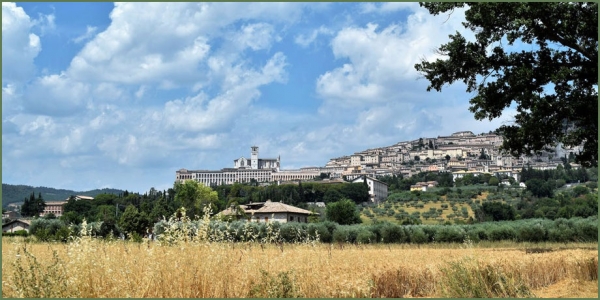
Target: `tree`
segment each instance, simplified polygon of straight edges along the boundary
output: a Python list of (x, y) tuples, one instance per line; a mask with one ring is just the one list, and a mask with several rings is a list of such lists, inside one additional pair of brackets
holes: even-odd
[(531, 192), (534, 196), (539, 197), (552, 197), (554, 185), (543, 180), (536, 178), (532, 179), (526, 181), (527, 190)]
[(74, 211), (64, 212), (63, 215), (59, 218), (66, 224), (79, 224), (82, 222), (82, 218), (79, 214)]
[(491, 186), (498, 186), (499, 182), (498, 178), (494, 176), (490, 177), (488, 184)]
[(323, 202), (327, 203), (336, 202), (343, 198), (343, 196), (337, 189), (331, 188), (325, 192), (323, 199)]
[(369, 188), (367, 184), (363, 180), (363, 183), (355, 183), (343, 184), (339, 192), (346, 198), (350, 199), (359, 204), (363, 202), (368, 202), (370, 199), (369, 192)]
[[(499, 118), (504, 110), (515, 101), (517, 113), (514, 117), (514, 124), (503, 125), (497, 130), (505, 138), (501, 148), (516, 156), (531, 154), (560, 143), (569, 147), (583, 145), (583, 151), (576, 156), (576, 160), (584, 166), (597, 166), (598, 152), (597, 128), (598, 42), (598, 3), (585, 2), (515, 3), (469, 3), (465, 15), (464, 27), (475, 32), (476, 41), (468, 41), (459, 33), (450, 36), (450, 42), (439, 47), (438, 53), (448, 57), (431, 62), (425, 60), (414, 66), (430, 83), (427, 90), (441, 91), (443, 85), (461, 81), (465, 83), (467, 92), (475, 92), (475, 96), (470, 100), (470, 110), (477, 120)], [(432, 3), (421, 3), (431, 14), (436, 15), (466, 6), (466, 3)], [(503, 47), (513, 45), (516, 41), (527, 45), (521, 52), (507, 50)]]
[(181, 203), (182, 206), (186, 208), (186, 211), (189, 216), (202, 216), (204, 207), (208, 205), (214, 211), (217, 209), (216, 204), (218, 201), (218, 194), (209, 187), (203, 185), (202, 183), (191, 180), (188, 180), (183, 183), (176, 182), (174, 186), (175, 192), (175, 201)]
[(356, 204), (352, 200), (348, 199), (343, 199), (337, 202), (327, 204), (326, 208), (326, 212), (327, 220), (334, 222), (336, 222), (341, 225), (346, 225), (362, 223), (362, 220), (360, 219), (360, 215), (356, 208)]
[(145, 234), (147, 229), (150, 227), (151, 223), (148, 219), (147, 215), (139, 212), (137, 208), (133, 205), (128, 205), (125, 210), (118, 222), (119, 227), (126, 233), (133, 235), (134, 233), (141, 236)]
[(484, 202), (482, 206), (482, 210), (485, 216), (484, 219), (496, 221), (511, 220), (515, 220), (515, 209), (508, 204), (503, 203), (495, 201), (491, 202)]

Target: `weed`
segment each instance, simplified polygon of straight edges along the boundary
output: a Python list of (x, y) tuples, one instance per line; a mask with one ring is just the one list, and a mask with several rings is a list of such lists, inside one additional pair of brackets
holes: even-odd
[(295, 279), (293, 275), (293, 270), (280, 272), (273, 276), (264, 270), (260, 270), (261, 274), (261, 277), (258, 283), (252, 283), (249, 294), (248, 296), (252, 298), (296, 298), (301, 297), (295, 283)]

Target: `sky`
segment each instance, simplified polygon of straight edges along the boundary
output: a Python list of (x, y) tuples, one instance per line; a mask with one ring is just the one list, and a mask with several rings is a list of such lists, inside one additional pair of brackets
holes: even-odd
[(413, 67), (421, 61), (442, 58), (434, 51), (457, 31), (470, 40), (474, 35), (462, 26), (465, 10), (434, 16), (415, 3), (20, 3), (2, 2), (2, 182), (85, 191), (98, 188), (115, 188), (144, 193), (153, 187), (162, 190), (172, 187), (177, 169), (216, 170), (233, 166), (233, 159), (250, 156), (250, 146), (259, 146), (259, 158), (281, 157), (281, 169), (326, 165), (329, 159), (421, 137), (435, 137), (459, 131), (488, 132), (511, 120), (510, 112), (495, 120), (476, 121), (468, 109), (471, 96), (460, 82), (444, 87), (443, 92), (426, 92), (428, 82)]

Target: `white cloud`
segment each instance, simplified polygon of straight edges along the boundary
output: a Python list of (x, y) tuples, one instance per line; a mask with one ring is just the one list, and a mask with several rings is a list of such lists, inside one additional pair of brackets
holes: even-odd
[(206, 94), (200, 93), (193, 97), (189, 97), (182, 101), (180, 100), (170, 101), (165, 104), (164, 115), (167, 124), (173, 128), (179, 130), (206, 131), (223, 130), (231, 125), (235, 118), (244, 113), (252, 101), (257, 99), (260, 95), (259, 87), (274, 82), (283, 82), (285, 78), (285, 55), (277, 53), (258, 71), (247, 69), (239, 65), (217, 71), (226, 74), (222, 88), (223, 92), (214, 98), (209, 100)]
[(332, 35), (333, 31), (324, 26), (320, 26), (320, 27), (312, 31), (312, 32), (309, 36), (305, 36), (302, 34), (299, 35), (294, 39), (295, 43), (305, 48), (307, 47), (315, 41), (319, 35)]
[[(422, 9), (416, 11), (408, 17), (406, 23), (390, 25), (380, 30), (377, 24), (370, 23), (363, 27), (350, 27), (340, 30), (333, 39), (331, 43), (333, 55), (338, 59), (350, 61), (342, 66), (322, 74), (317, 80), (316, 86), (317, 92), (324, 100), (326, 105), (349, 106), (361, 106), (398, 100), (398, 95), (409, 90), (414, 90), (417, 86), (414, 81), (419, 77), (413, 66), (423, 58), (430, 59), (436, 57), (433, 50), (446, 39), (448, 34), (453, 32), (461, 26), (460, 21), (464, 20), (464, 11), (455, 11), (450, 20), (446, 21), (446, 16), (434, 17)], [(417, 97), (411, 101), (418, 101)]]
[(336, 149), (336, 145), (345, 145), (339, 154), (346, 154), (371, 147), (384, 146), (421, 136), (436, 136), (444, 133), (475, 128), (487, 131), (497, 128), (501, 120), (476, 122), (468, 109), (468, 97), (464, 93), (464, 86), (459, 84), (446, 88), (444, 94), (426, 92), (427, 82), (420, 78), (413, 66), (424, 58), (430, 60), (439, 57), (433, 50), (448, 39), (448, 35), (458, 30), (469, 39), (473, 33), (466, 32), (460, 23), (464, 20), (464, 10), (456, 10), (449, 20), (447, 15), (432, 16), (417, 4), (396, 4), (366, 4), (361, 7), (363, 12), (383, 13), (405, 9), (411, 12), (405, 22), (388, 25), (382, 28), (378, 24), (370, 23), (365, 26), (350, 26), (337, 32), (331, 42), (332, 52), (337, 60), (341, 62), (339, 66), (320, 75), (316, 81), (316, 93), (324, 101), (319, 108), (319, 116), (330, 120), (330, 130), (316, 129), (307, 132), (304, 147), (311, 147), (311, 138), (319, 137), (312, 146), (324, 150)]
[(257, 50), (269, 49), (274, 41), (282, 39), (274, 34), (274, 28), (272, 25), (265, 23), (255, 23), (242, 26), (240, 31), (236, 33), (232, 36), (232, 41), (243, 49), (246, 47), (256, 51)]
[(370, 3), (363, 3), (360, 5), (361, 13), (367, 14), (370, 13), (377, 13), (382, 14), (395, 12), (403, 10), (415, 11), (419, 8), (419, 4), (416, 2), (387, 2), (378, 4), (369, 2)]
[(42, 77), (35, 80), (28, 88), (24, 98), (25, 107), (29, 112), (42, 115), (56, 115), (63, 116), (73, 114), (79, 112), (87, 106), (88, 102), (92, 100), (90, 93), (90, 85), (88, 84), (76, 81), (68, 77), (63, 73), (59, 75), (51, 75)]
[(73, 39), (73, 42), (78, 44), (79, 43), (86, 41), (92, 38), (95, 34), (98, 28), (93, 26), (89, 26), (89, 24), (86, 28), (86, 32), (83, 34)]
[[(280, 39), (275, 33), (273, 25), (265, 22), (249, 22), (237, 31), (231, 32), (231, 26), (242, 20), (248, 21), (259, 18), (267, 21), (282, 22), (292, 22), (297, 19), (302, 10), (298, 4), (288, 3), (269, 4), (259, 3), (117, 3), (110, 16), (112, 21), (108, 28), (94, 37), (72, 61), (68, 71), (69, 75), (80, 80), (117, 82), (127, 84), (162, 84), (166, 89), (201, 82), (206, 79), (202, 71), (213, 49), (209, 44), (213, 39), (222, 38), (231, 39), (238, 47), (227, 51), (240, 51), (239, 46), (255, 50), (269, 49), (272, 43)], [(234, 56), (229, 61), (237, 59), (237, 54), (227, 53)]]
[(30, 18), (21, 7), (17, 7), (15, 3), (10, 3), (2, 2), (2, 76), (3, 86), (5, 86), (5, 82), (10, 83), (20, 83), (29, 79), (35, 72), (33, 61), (41, 49), (41, 45), (39, 37), (30, 31), (34, 25)]
[(49, 33), (54, 33), (56, 29), (55, 18), (54, 14), (45, 15), (41, 14), (39, 14), (37, 19), (33, 20), (33, 24), (40, 29), (40, 33), (43, 37), (44, 36)]

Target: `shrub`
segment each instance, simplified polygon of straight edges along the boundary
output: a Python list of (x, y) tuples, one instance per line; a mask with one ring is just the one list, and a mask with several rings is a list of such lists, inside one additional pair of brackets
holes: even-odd
[(348, 242), (348, 231), (345, 227), (339, 226), (334, 230), (334, 231), (332, 235), (332, 241), (337, 243), (341, 243)]
[(423, 244), (428, 242), (429, 238), (422, 228), (416, 226), (412, 226), (408, 228), (407, 232), (408, 236), (408, 240), (412, 243), (419, 244)]
[(456, 226), (443, 226), (439, 228), (434, 237), (434, 240), (438, 242), (455, 242), (460, 243), (464, 241), (465, 236), (465, 232), (463, 228)]
[(406, 241), (406, 235), (404, 231), (401, 226), (395, 224), (387, 223), (381, 229), (381, 233), (383, 242), (386, 243), (401, 243)]
[(280, 272), (276, 275), (270, 275), (266, 270), (261, 270), (261, 279), (258, 280), (259, 283), (251, 282), (251, 287), (248, 296), (254, 298), (296, 298), (301, 297), (299, 290), (295, 283), (296, 281), (293, 271)]
[(537, 223), (532, 225), (524, 224), (518, 229), (517, 233), (517, 237), (518, 241), (533, 242), (541, 242), (546, 240), (546, 235), (547, 233), (544, 227), (539, 223)]
[(470, 230), (467, 231), (466, 235), (470, 240), (474, 242), (478, 242), (484, 240), (488, 240), (488, 238), (487, 233), (485, 229), (481, 227), (470, 227)]
[(591, 217), (584, 219), (579, 219), (575, 220), (574, 225), (575, 232), (577, 236), (577, 240), (582, 241), (598, 241), (598, 222), (597, 217)]
[(491, 228), (488, 234), (489, 238), (489, 240), (494, 241), (509, 240), (513, 240), (515, 239), (517, 234), (516, 233), (515, 229), (507, 225), (502, 225), (495, 227)]
[(366, 228), (362, 228), (357, 232), (356, 242), (362, 244), (366, 244), (373, 243), (377, 242), (375, 233)]
[(356, 243), (357, 241), (357, 239), (358, 233), (361, 227), (363, 226), (357, 225), (354, 226), (348, 226), (347, 229), (347, 241), (350, 243)]
[(10, 232), (6, 232), (2, 233), (2, 236), (8, 236), (6, 237), (15, 236), (19, 236), (26, 237), (28, 236), (28, 232), (25, 230), (16, 230), (18, 231)]
[(566, 224), (562, 223), (557, 226), (557, 227), (549, 229), (548, 232), (548, 239), (549, 241), (558, 242), (566, 242), (575, 241), (576, 237), (575, 235), (575, 231)]
[(315, 237), (318, 233), (320, 242), (325, 243), (331, 243), (332, 239), (332, 235), (327, 228), (324, 223), (310, 223), (308, 226), (308, 231), (309, 235)]

